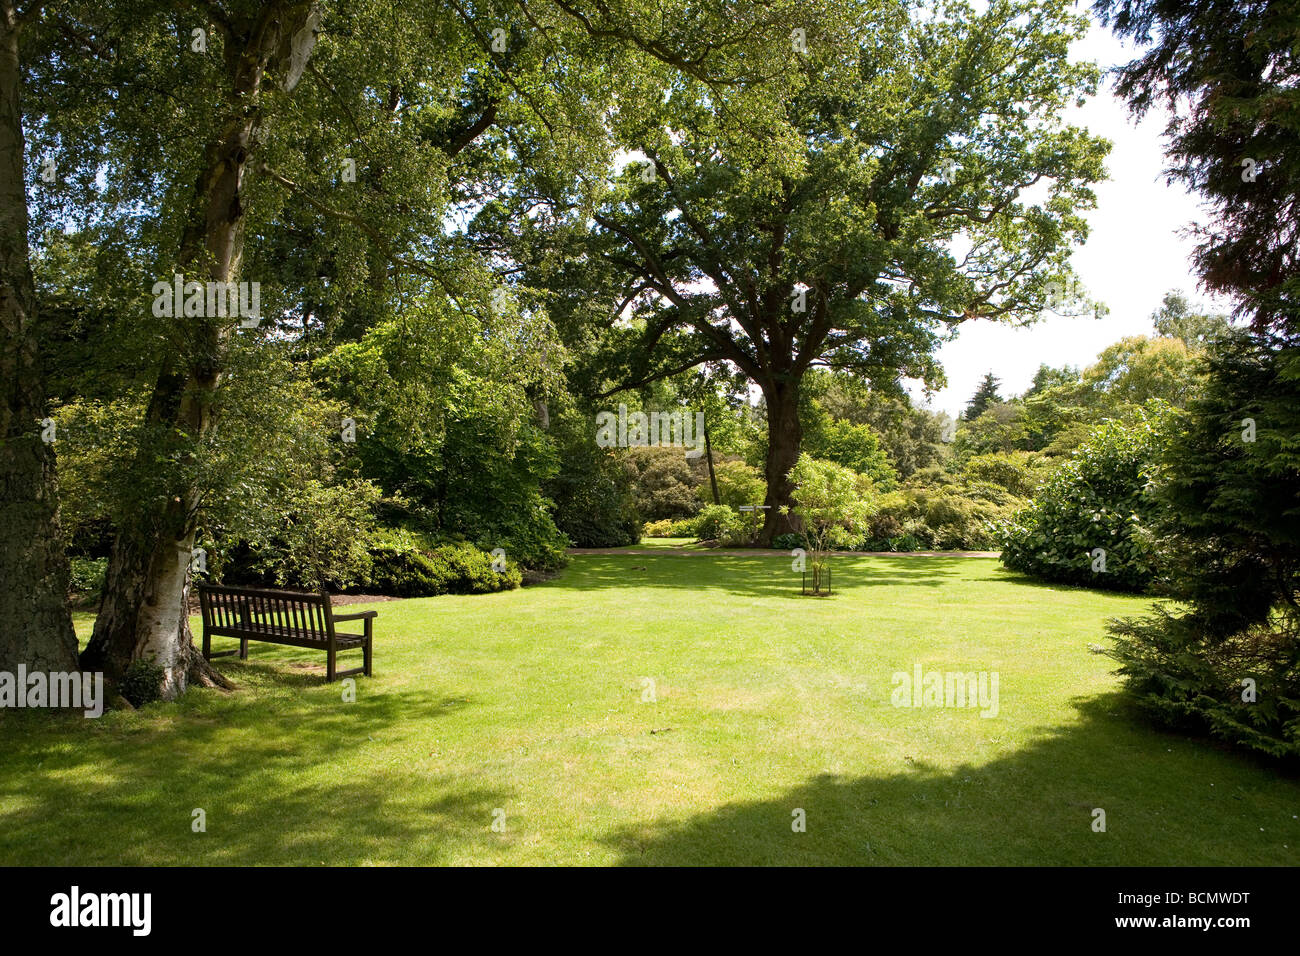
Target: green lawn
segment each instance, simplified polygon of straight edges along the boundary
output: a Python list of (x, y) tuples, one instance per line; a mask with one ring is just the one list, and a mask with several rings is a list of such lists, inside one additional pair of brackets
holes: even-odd
[[(1300, 782), (1210, 743), (1151, 730), (1126, 712), (1108, 657), (1090, 652), (1109, 616), (1141, 610), (1144, 599), (1037, 585), (1007, 573), (992, 558), (838, 558), (833, 599), (800, 598), (788, 557), (583, 556), (548, 584), (507, 593), (378, 604), (376, 678), (358, 680), (355, 704), (322, 682), (323, 656), (257, 644), (248, 663), (222, 659), (240, 692), (193, 691), (180, 704), (90, 719), (21, 710), (0, 715), (0, 864), (705, 864), (1300, 864)], [(891, 674), (925, 669), (999, 672), (1000, 710), (991, 720), (975, 709), (893, 707)], [(1107, 813), (1107, 833), (1091, 831), (1094, 807)], [(190, 830), (195, 808), (206, 811), (207, 832)], [(807, 832), (791, 832), (794, 810), (806, 811)], [(491, 829), (497, 809), (504, 811), (504, 833)], [(654, 680), (655, 701), (645, 703), (646, 677)]]
[(643, 537), (636, 545), (630, 546), (629, 550), (693, 550), (708, 551), (693, 538), (661, 538)]

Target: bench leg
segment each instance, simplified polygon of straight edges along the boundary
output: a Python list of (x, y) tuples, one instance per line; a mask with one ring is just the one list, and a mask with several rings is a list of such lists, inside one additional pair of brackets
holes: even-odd
[(240, 649), (239, 656), (241, 660), (247, 660), (248, 656), (248, 639), (240, 639)]
[(332, 643), (327, 649), (327, 682), (334, 682), (336, 678), (336, 649)]
[(202, 637), (202, 655), (204, 659), (210, 661), (211, 659), (210, 636), (205, 627), (205, 629)]
[(366, 618), (364, 630), (365, 638), (363, 651), (364, 655), (364, 675), (368, 677), (372, 676), (372, 633), (371, 620)]

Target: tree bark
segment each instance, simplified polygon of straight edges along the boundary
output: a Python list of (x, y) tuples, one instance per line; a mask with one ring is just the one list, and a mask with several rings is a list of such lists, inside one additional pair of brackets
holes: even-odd
[[(109, 564), (100, 614), (81, 663), (98, 667), (117, 680), (134, 660), (152, 659), (163, 671), (161, 694), (172, 700), (193, 684), (231, 686), (200, 657), (188, 625), (190, 567), (201, 494), (192, 480), (181, 481), (165, 504), (125, 519), (118, 527)], [(246, 28), (227, 37), (228, 49), (238, 45), (238, 54), (227, 56), (230, 83), (225, 115), (215, 137), (209, 142), (180, 245), (178, 268), (213, 281), (235, 281), (243, 249), (243, 181), (263, 119), (262, 86), (272, 78), (281, 78), (287, 91), (298, 82), (314, 44), (318, 14), (312, 2), (278, 2), (263, 6)], [(150, 424), (165, 424), (199, 443), (217, 423), (212, 401), (222, 377), (221, 355), (234, 323), (210, 317), (194, 321), (194, 341), (182, 366), (165, 368), (156, 382), (147, 415)]]
[(782, 514), (780, 508), (793, 505), (793, 486), (788, 476), (800, 453), (802, 431), (798, 414), (799, 388), (797, 381), (787, 380), (764, 383), (763, 388), (767, 411), (768, 427), (768, 450), (765, 466), (765, 477), (767, 483), (765, 521), (758, 540), (759, 546), (770, 547), (774, 538), (781, 534), (797, 532), (801, 526), (795, 516)]
[(34, 671), (76, 671), (77, 644), (67, 606), (68, 564), (60, 533), (53, 445), (43, 440), (39, 422), (46, 410), (35, 332), (37, 305), (29, 258), (24, 136), (22, 126), (19, 39), (21, 24), (13, 2), (0, 4), (0, 671), (14, 672), (20, 664)]
[(706, 458), (714, 506), (721, 504), (714, 466), (714, 462), (712, 454), (710, 438), (706, 413), (703, 430), (704, 434)]

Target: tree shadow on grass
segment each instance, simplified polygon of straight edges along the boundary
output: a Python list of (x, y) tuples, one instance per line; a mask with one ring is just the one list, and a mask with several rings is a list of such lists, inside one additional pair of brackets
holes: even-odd
[[(537, 586), (582, 591), (625, 589), (629, 586), (688, 590), (717, 589), (747, 597), (774, 597), (801, 600), (802, 575), (793, 569), (791, 556), (779, 552), (746, 557), (689, 558), (666, 556), (580, 556), (561, 577)], [(844, 557), (831, 559), (832, 594), (885, 586), (940, 587), (955, 575), (967, 558), (880, 558)]]
[(1152, 593), (1125, 588), (1110, 588), (1042, 579), (1031, 576), (1023, 572), (1009, 569), (999, 565), (992, 580), (1000, 584), (1006, 584), (1043, 591), (1091, 593), (1123, 597), (1136, 597), (1156, 600), (1159, 596)]
[[(1300, 859), (1300, 822), (1292, 817), (1300, 796), (1300, 780), (1204, 741), (1161, 732), (1136, 722), (1118, 693), (1074, 702), (1081, 720), (1076, 724), (1044, 730), (1036, 743), (991, 761), (943, 770), (928, 764), (919, 751), (891, 774), (865, 777), (817, 776), (770, 799), (731, 804), (685, 820), (616, 829), (602, 841), (620, 853), (620, 865), (1295, 865)], [(1106, 811), (1106, 832), (1093, 832), (1095, 808)], [(793, 831), (796, 810), (806, 813), (806, 832)]]
[[(262, 696), (195, 691), (180, 703), (90, 720), (68, 714), (10, 713), (0, 725), (6, 744), (0, 763), (0, 864), (250, 865), (367, 862), (438, 863), (457, 848), (487, 839), (492, 808), (504, 804), (507, 794), (421, 768), (427, 747), (410, 735), (471, 704), (417, 692), (360, 692), (355, 703), (342, 703), (337, 684), (316, 692), (294, 684), (315, 682), (305, 675), (285, 682), (284, 693)], [(363, 751), (402, 742), (403, 762), (377, 760)], [(206, 832), (193, 832), (194, 810), (205, 813)]]

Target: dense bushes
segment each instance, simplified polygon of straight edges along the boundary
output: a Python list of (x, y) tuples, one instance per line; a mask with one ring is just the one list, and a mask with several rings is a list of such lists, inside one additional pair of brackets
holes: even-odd
[(516, 588), (522, 580), (519, 568), (515, 562), (507, 560), (503, 571), (493, 570), (492, 556), (467, 544), (441, 545), (429, 551), (393, 546), (384, 546), (371, 550), (371, 567), (360, 589), (398, 597), (420, 597), (451, 593), (455, 594), (486, 593)]
[[(997, 546), (996, 526), (1029, 503), (1000, 484), (984, 480), (963, 480), (936, 469), (925, 469), (898, 490), (876, 496), (862, 535), (844, 545), (849, 550), (890, 551), (947, 550), (991, 550)], [(694, 519), (654, 522), (644, 527), (648, 537), (691, 537), (735, 546), (751, 542), (762, 525), (763, 512), (740, 512), (732, 507), (707, 505)], [(1022, 461), (1003, 462), (987, 461), (975, 471), (1024, 487), (1034, 480), (1027, 476), (1033, 467)], [(772, 547), (784, 550), (803, 546), (800, 534), (779, 535)], [(992, 460), (1003, 456), (985, 456)]]
[(646, 524), (643, 531), (647, 537), (668, 538), (692, 538), (702, 541), (714, 541), (726, 546), (746, 546), (752, 543), (762, 525), (763, 519), (761, 511), (742, 512), (725, 504), (710, 505), (704, 507), (696, 517), (672, 521), (666, 519)]
[[(557, 506), (556, 519), (557, 525), (566, 535), (573, 546), (588, 548), (613, 548), (630, 546), (639, 542), (641, 534), (641, 522), (630, 502), (624, 498), (615, 481), (605, 476), (598, 475), (586, 485), (581, 494)], [(581, 508), (579, 501), (586, 501), (591, 505), (590, 509)]]
[(163, 678), (163, 669), (151, 658), (139, 658), (130, 664), (118, 684), (118, 691), (133, 707), (140, 708), (161, 699), (160, 689)]
[(447, 422), (447, 440), (440, 452), (441, 474), (438, 490), (425, 504), (427, 513), (435, 520), (425, 525), (438, 540), (468, 539), (487, 552), (500, 547), (524, 568), (551, 572), (563, 566), (568, 539), (551, 518), (553, 505), (540, 489), (543, 482), (557, 473), (560, 467), (552, 438), (530, 422), (522, 422), (509, 439), (492, 431), (499, 426), (490, 418), (467, 418)]
[(70, 561), (70, 571), (69, 590), (74, 599), (81, 602), (88, 602), (98, 597), (103, 587), (107, 566), (107, 558), (95, 558), (73, 557)]
[(554, 572), (565, 566), (569, 560), (565, 550), (570, 540), (554, 526), (547, 509), (548, 503), (538, 496), (529, 508), (520, 512), (505, 512), (493, 523), (490, 531), (478, 531), (473, 541), (481, 550), (489, 552), (496, 548), (504, 550), (509, 558), (523, 568), (531, 571)]
[(684, 448), (672, 446), (650, 446), (627, 449), (624, 461), (631, 477), (637, 511), (642, 519), (647, 521), (688, 517), (695, 514), (699, 508), (696, 489), (702, 479), (685, 456)]
[(741, 512), (725, 504), (705, 506), (694, 520), (693, 524), (695, 536), (701, 541), (715, 541), (725, 546), (745, 546), (751, 544), (762, 524), (762, 512)]
[(542, 417), (534, 400), (542, 391), (539, 344), (521, 346), (513, 310), (497, 310), (483, 320), (501, 324), (492, 335), (475, 334), (441, 298), (415, 302), (401, 314), (376, 323), (356, 342), (344, 342), (313, 363), (313, 375), (354, 422), (353, 438), (337, 444), (343, 470), (371, 481), (388, 497), (400, 497), (412, 505), (400, 525), (425, 533), (437, 541), (469, 540), (485, 550), (502, 548), (524, 568), (549, 571), (561, 566), (568, 541), (553, 519), (554, 506), (546, 485), (561, 472), (562, 451), (576, 435), (592, 442), (584, 418), (557, 395), (554, 416)]
[[(719, 503), (737, 509), (744, 505), (755, 505), (763, 503), (766, 495), (766, 483), (756, 468), (739, 460), (717, 460), (714, 466), (714, 477), (718, 491)], [(704, 504), (713, 504), (712, 483), (705, 480), (695, 490), (697, 498)]]
[(597, 447), (592, 432), (592, 419), (576, 410), (552, 417), (550, 433), (556, 442), (562, 468), (543, 483), (543, 491), (553, 503), (552, 514), (556, 525), (575, 547), (596, 548), (623, 547), (636, 544), (640, 540), (641, 518), (636, 509), (632, 476), (622, 463), (618, 451)]
[[(995, 522), (1009, 516), (1015, 505), (1024, 503), (995, 486), (971, 490), (954, 485), (934, 487), (909, 485), (898, 491), (879, 496), (875, 513), (869, 518), (866, 537), (856, 545), (859, 550), (885, 551), (936, 550), (989, 550), (996, 546)], [(989, 496), (1003, 500), (990, 501)]]
[(1053, 469), (1053, 464), (1043, 456), (1032, 452), (1014, 451), (1010, 452), (976, 455), (966, 460), (962, 469), (962, 476), (968, 485), (981, 482), (995, 485), (1020, 498), (1030, 498)]
[(720, 539), (734, 526), (737, 513), (727, 505), (710, 505), (703, 508), (695, 520), (694, 524), (696, 536), (702, 540), (709, 540)]
[(1053, 581), (1126, 590), (1144, 590), (1153, 580), (1153, 558), (1142, 532), (1153, 511), (1149, 488), (1159, 436), (1158, 406), (1132, 424), (1108, 423), (1097, 428), (1083, 445), (1039, 489), (1033, 503), (998, 528), (1004, 566)]
[(813, 402), (814, 412), (807, 415), (802, 447), (813, 459), (833, 463), (870, 478), (875, 486), (883, 491), (896, 487), (898, 477), (886, 451), (881, 446), (879, 437), (869, 425), (834, 419), (824, 412), (819, 403)]
[(1044, 467), (1040, 456), (1022, 452), (988, 454), (969, 458), (961, 472), (952, 474), (934, 466), (918, 470), (899, 490), (879, 496), (864, 539), (857, 544), (857, 549), (878, 551), (949, 550), (990, 550), (998, 547), (997, 526), (1029, 503), (1024, 495), (1039, 484)]
[(1160, 480), (1152, 492), (1157, 506), (1151, 536), (1160, 560), (1162, 592), (1179, 603), (1154, 607), (1148, 617), (1124, 619), (1111, 625), (1120, 672), (1143, 709), (1166, 725), (1208, 732), (1222, 740), (1277, 757), (1300, 759), (1300, 513), (1300, 445), (1300, 346), (1244, 334), (1233, 341), (1215, 343), (1208, 360), (1206, 388), (1171, 425)]
[[(1029, 503), (1026, 494), (1038, 486), (1051, 463), (1036, 453), (1012, 452), (975, 456), (968, 460), (961, 472), (953, 473), (935, 465), (919, 470), (899, 489), (873, 497), (873, 510), (866, 522), (864, 533), (847, 545), (850, 550), (888, 551), (951, 550), (992, 550), (998, 546), (997, 527)], [(734, 545), (750, 542), (762, 525), (762, 512), (741, 512), (734, 506), (726, 510), (708, 506), (694, 519), (652, 522), (643, 529), (648, 537), (692, 537), (703, 540), (715, 539)], [(761, 501), (763, 484), (754, 469), (735, 461), (721, 464), (719, 488), (741, 489), (739, 496), (723, 493), (724, 503)], [(801, 535), (779, 535), (772, 546), (784, 550), (802, 546)]]
[(659, 521), (647, 523), (643, 528), (643, 533), (646, 537), (665, 538), (697, 537), (697, 518), (688, 518), (675, 520), (664, 519)]

